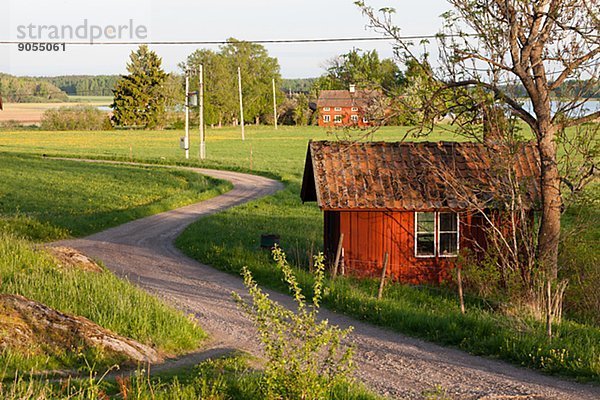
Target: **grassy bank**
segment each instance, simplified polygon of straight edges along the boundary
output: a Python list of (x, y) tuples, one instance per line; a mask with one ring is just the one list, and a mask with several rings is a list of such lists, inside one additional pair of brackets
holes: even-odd
[[(205, 336), (202, 330), (187, 316), (171, 307), (166, 305), (146, 292), (117, 277), (108, 271), (97, 273), (59, 267), (54, 259), (41, 250), (37, 250), (28, 242), (5, 233), (0, 233), (0, 275), (2, 279), (0, 293), (18, 294), (37, 301), (63, 312), (85, 317), (105, 328), (152, 346), (165, 354), (177, 354), (197, 348)], [(64, 369), (85, 367), (88, 362), (99, 367), (108, 367), (117, 360), (107, 359), (100, 353), (88, 352), (80, 353), (72, 349), (56, 352), (49, 352), (44, 348), (40, 347), (17, 353), (9, 351), (0, 352), (0, 374), (18, 370), (23, 371)], [(0, 339), (3, 333), (0, 328)]]

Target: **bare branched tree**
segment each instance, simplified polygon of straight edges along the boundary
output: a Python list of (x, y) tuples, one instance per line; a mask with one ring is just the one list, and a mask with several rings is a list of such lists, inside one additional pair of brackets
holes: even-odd
[[(429, 69), (414, 51), (415, 45), (402, 39), (399, 28), (393, 22), (394, 9), (388, 8), (376, 10), (361, 1), (355, 2), (369, 19), (372, 28), (396, 40), (396, 55), (403, 61), (411, 60), (421, 64), (431, 80), (423, 92), (421, 133), (427, 133), (441, 117), (449, 117), (464, 133), (473, 133), (474, 124), (482, 115), (482, 105), (487, 105), (488, 110), (504, 110), (524, 122), (532, 131), (541, 161), (541, 215), (536, 247), (537, 262), (552, 276), (556, 277), (558, 272), (558, 252), (561, 224), (560, 220), (564, 199), (560, 189), (565, 188), (570, 192), (580, 192), (584, 185), (597, 176), (597, 140), (599, 111), (588, 112), (584, 108), (587, 99), (596, 96), (600, 88), (598, 80), (600, 65), (600, 8), (597, 0), (447, 0), (454, 9), (444, 15), (444, 26), (439, 36), (440, 50), (440, 69)], [(570, 160), (577, 161), (576, 174), (561, 174), (558, 144), (577, 144)], [(518, 99), (518, 88), (524, 88), (524, 96), (531, 103), (529, 108)], [(553, 101), (560, 95), (561, 101)]]

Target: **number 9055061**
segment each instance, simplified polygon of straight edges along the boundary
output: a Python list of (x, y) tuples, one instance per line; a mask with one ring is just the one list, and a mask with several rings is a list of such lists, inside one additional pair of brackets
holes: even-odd
[(27, 43), (18, 43), (18, 51), (33, 52), (57, 52), (66, 50), (66, 43)]

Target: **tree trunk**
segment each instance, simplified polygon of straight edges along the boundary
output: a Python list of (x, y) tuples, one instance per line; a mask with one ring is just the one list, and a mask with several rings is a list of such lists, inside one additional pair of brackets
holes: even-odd
[(537, 258), (542, 268), (549, 273), (549, 278), (557, 279), (558, 269), (558, 250), (560, 237), (561, 221), (561, 213), (562, 201), (560, 189), (560, 176), (558, 170), (554, 127), (549, 124), (541, 127), (538, 147), (540, 152), (541, 164), (541, 217), (537, 250)]

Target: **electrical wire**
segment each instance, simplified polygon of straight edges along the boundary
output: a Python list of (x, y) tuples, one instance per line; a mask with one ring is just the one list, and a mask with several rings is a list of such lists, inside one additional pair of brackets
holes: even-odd
[[(0, 40), (0, 45), (12, 45), (32, 43), (44, 43), (55, 44), (100, 46), (109, 45), (211, 45), (242, 44), (246, 43), (259, 44), (278, 44), (323, 43), (355, 42), (376, 41), (405, 40), (433, 39), (443, 37), (463, 37), (466, 35), (456, 35), (431, 34), (427, 35), (411, 35), (396, 37), (385, 36), (365, 37), (327, 38), (278, 39), (254, 40), (227, 41), (229, 40), (213, 41), (197, 41), (195, 40), (185, 41), (102, 41), (94, 42), (46, 40), (42, 39), (34, 41), (30, 40), (26, 41), (12, 40)], [(465, 36), (477, 36), (474, 34)]]

